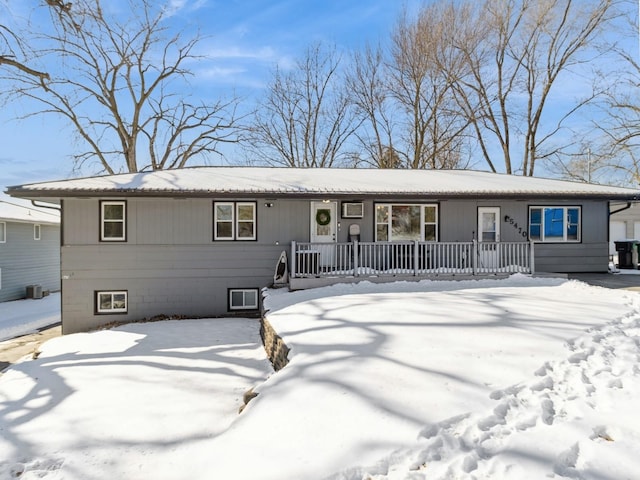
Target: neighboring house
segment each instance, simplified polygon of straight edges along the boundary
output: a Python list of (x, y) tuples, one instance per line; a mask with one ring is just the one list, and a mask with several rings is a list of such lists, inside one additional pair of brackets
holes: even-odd
[(58, 210), (33, 207), (14, 202), (0, 200), (0, 302), (22, 299), (27, 295), (27, 286), (39, 285), (42, 290), (56, 291), (60, 289), (60, 215)]
[(283, 250), (288, 254), (290, 289), (344, 281), (401, 279), (496, 274), (518, 272), (606, 272), (608, 267), (608, 230), (609, 202), (639, 199), (640, 191), (628, 189), (472, 171), (264, 168), (241, 167), (204, 167), (77, 179), (9, 187), (9, 195), (58, 203), (62, 206), (62, 316), (64, 333), (82, 331), (112, 322), (135, 320), (161, 315), (207, 316), (260, 311), (260, 289), (273, 283), (274, 270)]
[(634, 239), (640, 241), (640, 203), (624, 202), (611, 203), (610, 230), (610, 244), (609, 251), (611, 255), (616, 254), (615, 241), (621, 241)]

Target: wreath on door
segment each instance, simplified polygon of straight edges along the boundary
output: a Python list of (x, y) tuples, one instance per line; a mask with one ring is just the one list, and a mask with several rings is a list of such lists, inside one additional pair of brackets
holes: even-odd
[(316, 216), (316, 220), (317, 224), (321, 226), (325, 226), (329, 224), (331, 220), (330, 210), (326, 209), (321, 209), (317, 211)]

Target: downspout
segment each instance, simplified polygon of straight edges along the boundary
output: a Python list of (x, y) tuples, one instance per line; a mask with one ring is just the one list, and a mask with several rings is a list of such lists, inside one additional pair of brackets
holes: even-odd
[(42, 204), (42, 205), (37, 204), (35, 200), (31, 200), (31, 204), (36, 207), (41, 208), (51, 209), (59, 211), (61, 211), (61, 207), (50, 204), (45, 204), (47, 205)]

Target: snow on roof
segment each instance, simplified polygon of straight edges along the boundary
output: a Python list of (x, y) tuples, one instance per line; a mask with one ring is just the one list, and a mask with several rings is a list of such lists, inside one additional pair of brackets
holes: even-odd
[(575, 196), (635, 199), (640, 198), (640, 190), (530, 177), (465, 170), (428, 170), (370, 169), (237, 167), (195, 167), (182, 169), (92, 177), (39, 183), (10, 187), (7, 192), (11, 195), (25, 198), (40, 197), (88, 196), (92, 194), (120, 194), (141, 195), (164, 194), (192, 196), (211, 194), (297, 195), (303, 196), (332, 194), (337, 195), (395, 195), (448, 196), (524, 196), (528, 195)]
[(16, 203), (0, 200), (0, 221), (12, 221), (24, 223), (60, 224), (60, 216), (58, 211), (51, 209), (37, 208)]

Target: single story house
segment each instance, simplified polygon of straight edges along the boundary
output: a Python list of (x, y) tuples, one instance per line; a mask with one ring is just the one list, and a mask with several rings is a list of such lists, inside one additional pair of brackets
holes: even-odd
[[(428, 170), (328, 169), (233, 167), (201, 167), (56, 181), (9, 187), (9, 195), (60, 204), (62, 211), (62, 317), (64, 333), (83, 331), (108, 323), (166, 315), (210, 316), (260, 311), (260, 290), (278, 278), (287, 278), (291, 289), (348, 281), (505, 274), (513, 272), (606, 272), (608, 268), (609, 202), (640, 199), (638, 190), (474, 171)], [(284, 251), (288, 259), (280, 263)]]
[(60, 289), (60, 215), (58, 210), (53, 209), (37, 208), (27, 204), (0, 200), (0, 302), (22, 299), (29, 293), (34, 298), (39, 297), (43, 291), (56, 291)]

